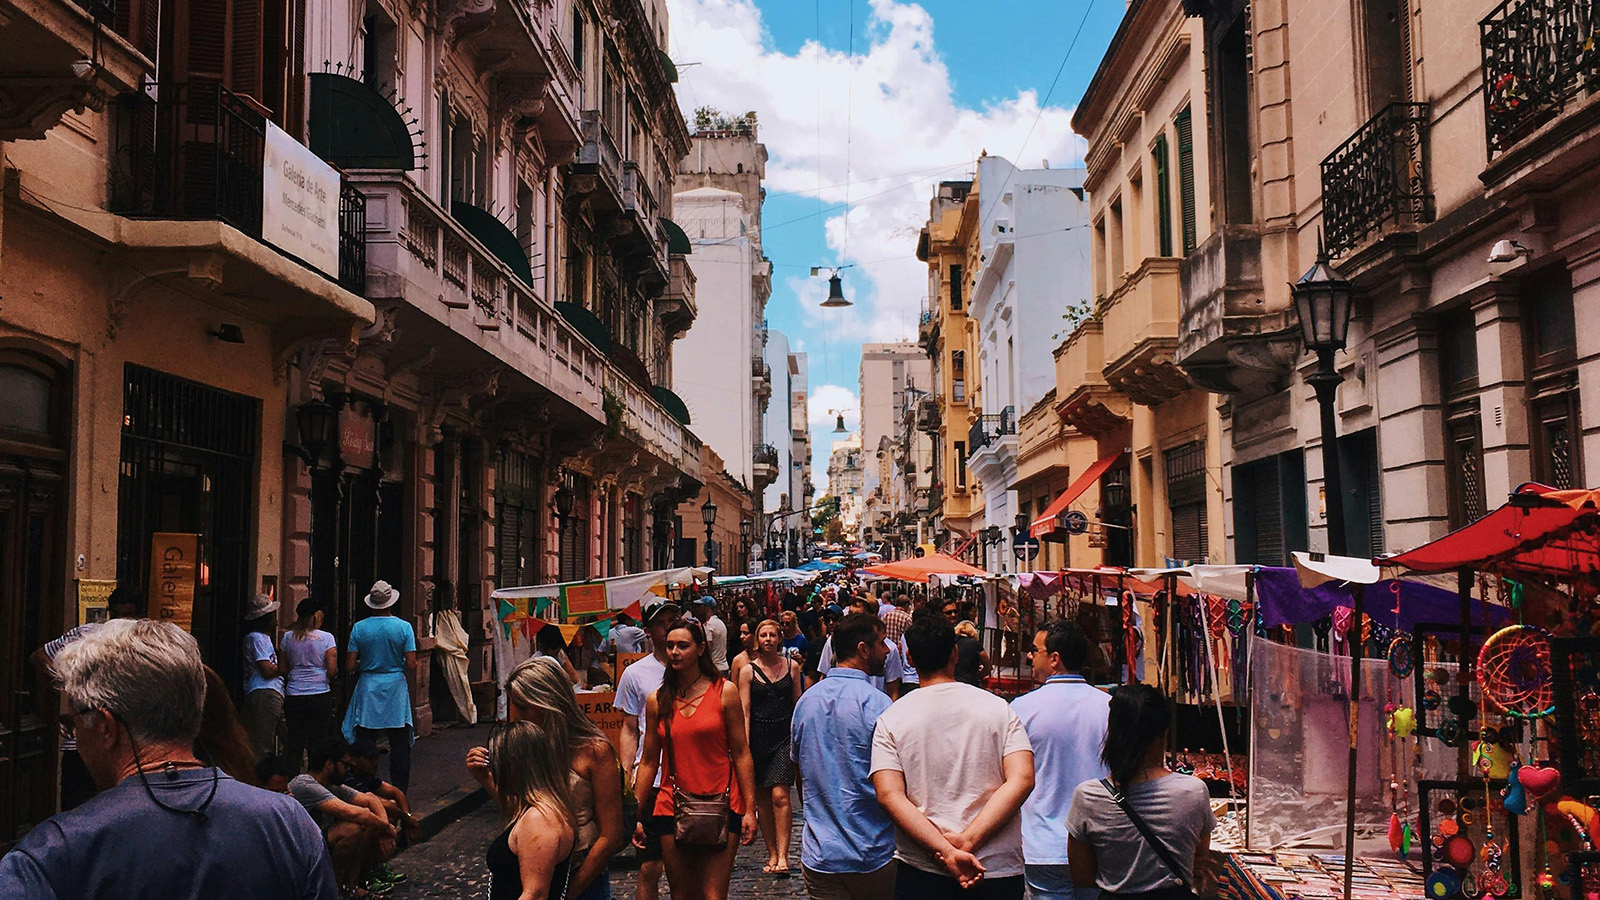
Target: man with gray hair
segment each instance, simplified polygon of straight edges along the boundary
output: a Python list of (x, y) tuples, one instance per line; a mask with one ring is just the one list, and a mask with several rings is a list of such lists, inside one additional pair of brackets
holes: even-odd
[(62, 723), (76, 733), (80, 755), (101, 793), (83, 805), (38, 824), (0, 860), (0, 895), (9, 900), (82, 897), (260, 900), (288, 897), (338, 900), (338, 889), (319, 829), (293, 798), (244, 785), (198, 760), (194, 753), (207, 684), (197, 642), (174, 625), (143, 619), (112, 620), (63, 649), (51, 663), (66, 705)]

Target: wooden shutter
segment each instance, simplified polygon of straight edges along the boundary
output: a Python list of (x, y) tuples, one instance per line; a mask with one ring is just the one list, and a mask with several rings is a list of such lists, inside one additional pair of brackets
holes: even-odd
[(174, 42), (179, 47), (174, 62), (173, 81), (208, 81), (226, 84), (231, 74), (228, 65), (228, 56), (232, 38), (229, 0), (175, 0), (176, 16), (180, 30)]
[(1262, 565), (1283, 565), (1287, 562), (1284, 551), (1281, 490), (1277, 458), (1253, 466), (1252, 477), (1254, 496), (1250, 511), (1253, 515), (1256, 530), (1253, 562)]
[(1169, 257), (1173, 255), (1170, 168), (1166, 135), (1164, 133), (1158, 136), (1152, 149), (1152, 158), (1155, 175), (1157, 196), (1156, 210), (1160, 257)]
[(1194, 563), (1202, 562), (1206, 555), (1205, 551), (1207, 526), (1205, 505), (1201, 503), (1175, 506), (1171, 508), (1173, 531), (1173, 547), (1172, 551), (1174, 559)]
[(259, 99), (263, 96), (262, 83), (262, 32), (264, 0), (233, 0), (231, 29), (232, 37), (232, 53), (228, 63), (230, 70), (229, 86), (232, 91)]
[(1196, 441), (1164, 451), (1167, 487), (1167, 498), (1172, 521), (1172, 554), (1175, 559), (1202, 562), (1206, 559), (1207, 535), (1206, 509), (1207, 489), (1204, 443)]
[(1191, 111), (1189, 107), (1185, 107), (1174, 119), (1177, 136), (1180, 199), (1182, 220), (1182, 254), (1187, 255), (1197, 248), (1197, 239), (1195, 181)]

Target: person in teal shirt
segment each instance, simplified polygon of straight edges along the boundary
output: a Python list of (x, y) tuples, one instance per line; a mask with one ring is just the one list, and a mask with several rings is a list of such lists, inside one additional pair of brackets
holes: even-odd
[(345, 740), (388, 738), (390, 753), (390, 771), (388, 781), (403, 791), (408, 790), (413, 724), (408, 675), (416, 670), (416, 639), (412, 625), (392, 614), (401, 593), (381, 579), (374, 584), (364, 601), (374, 614), (354, 624), (348, 642), (347, 669), (359, 674), (343, 725)]

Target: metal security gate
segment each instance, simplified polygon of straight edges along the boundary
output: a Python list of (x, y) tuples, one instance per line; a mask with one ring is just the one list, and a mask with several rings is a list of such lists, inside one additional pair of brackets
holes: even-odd
[(539, 583), (538, 535), (541, 528), (538, 497), (540, 484), (537, 464), (529, 455), (511, 448), (503, 448), (496, 474), (496, 587), (505, 588)]
[(1204, 563), (1207, 553), (1205, 448), (1203, 442), (1192, 442), (1164, 451), (1168, 503), (1171, 514), (1172, 528), (1172, 558), (1193, 563)]
[(125, 368), (124, 409), (119, 486), (117, 574), (119, 582), (148, 589), (152, 535), (158, 532), (190, 533), (199, 535), (193, 631), (206, 661), (236, 692), (239, 688), (243, 604), (253, 592), (250, 556), (260, 412), (258, 400), (131, 364)]

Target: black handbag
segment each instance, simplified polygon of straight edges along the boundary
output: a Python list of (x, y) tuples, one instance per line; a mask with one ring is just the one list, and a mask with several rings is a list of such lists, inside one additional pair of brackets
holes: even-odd
[(731, 809), (732, 763), (730, 758), (728, 786), (718, 794), (696, 794), (679, 789), (679, 771), (676, 765), (671, 734), (672, 718), (668, 718), (665, 730), (666, 755), (673, 777), (674, 840), (680, 845), (697, 846), (724, 846), (728, 840)]
[(1169, 850), (1131, 806), (1124, 794), (1116, 789), (1109, 779), (1099, 779), (1111, 798), (1122, 810), (1177, 881), (1176, 885), (1139, 893), (1106, 895), (1131, 900), (1200, 900), (1184, 870)]

